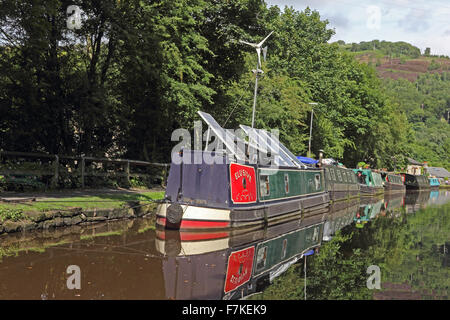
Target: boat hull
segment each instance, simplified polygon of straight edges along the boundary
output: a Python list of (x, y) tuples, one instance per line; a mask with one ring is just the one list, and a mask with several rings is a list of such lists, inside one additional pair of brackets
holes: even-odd
[(174, 205), (169, 202), (160, 204), (157, 209), (156, 216), (156, 224), (161, 227), (172, 229), (187, 230), (201, 230), (224, 229), (255, 226), (259, 226), (272, 223), (279, 221), (285, 221), (293, 217), (313, 215), (327, 209), (329, 205), (329, 195), (326, 191), (320, 194), (281, 201), (273, 203), (237, 208), (223, 209), (199, 206), (187, 204), (179, 204), (184, 213), (180, 223), (171, 223), (167, 218), (167, 214), (169, 206)]
[(364, 184), (360, 184), (360, 195), (363, 196), (374, 196), (379, 195), (384, 193), (384, 187), (372, 186), (368, 186)]
[(430, 189), (430, 185), (428, 180), (429, 179), (422, 175), (420, 175), (403, 174), (404, 178), (404, 182), (407, 190), (426, 190)]
[(402, 184), (397, 184), (386, 182), (384, 184), (384, 188), (385, 192), (405, 192), (406, 190), (406, 186)]
[(326, 189), (329, 193), (330, 197), (330, 201), (334, 202), (346, 200), (355, 198), (359, 197), (360, 189), (355, 175), (353, 170), (345, 168), (333, 166), (324, 166), (325, 173)]

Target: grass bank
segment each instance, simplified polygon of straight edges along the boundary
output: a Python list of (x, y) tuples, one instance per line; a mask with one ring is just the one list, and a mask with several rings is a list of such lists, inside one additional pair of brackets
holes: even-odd
[(156, 206), (155, 200), (163, 199), (164, 195), (164, 191), (145, 191), (147, 192), (123, 193), (113, 194), (109, 193), (71, 197), (40, 197), (34, 201), (22, 202), (0, 202), (0, 233), (10, 233), (24, 230), (41, 229), (47, 229), (51, 227), (71, 226), (83, 223), (92, 223), (107, 220), (138, 217), (152, 212)]

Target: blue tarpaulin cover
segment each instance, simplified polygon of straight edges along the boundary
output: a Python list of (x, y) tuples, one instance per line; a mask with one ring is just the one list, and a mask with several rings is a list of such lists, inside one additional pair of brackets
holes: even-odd
[(313, 159), (308, 157), (297, 156), (297, 159), (301, 161), (302, 163), (309, 164), (314, 164), (318, 163), (318, 160)]

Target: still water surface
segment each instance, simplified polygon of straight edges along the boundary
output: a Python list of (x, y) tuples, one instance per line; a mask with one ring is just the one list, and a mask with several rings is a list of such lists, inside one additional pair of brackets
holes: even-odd
[[(334, 204), (327, 210), (261, 229), (212, 232), (181, 232), (155, 229), (151, 218), (111, 222), (99, 225), (84, 226), (4, 236), (0, 238), (0, 299), (235, 299), (273, 288), (270, 298), (286, 298), (286, 292), (277, 293), (276, 287), (289, 288), (283, 284), (287, 271), (301, 266), (307, 256), (311, 287), (307, 289), (309, 299), (326, 299), (323, 293), (330, 292), (330, 298), (421, 299), (448, 299), (450, 264), (448, 249), (450, 245), (450, 191), (429, 191), (401, 194), (386, 194), (380, 198), (364, 198)], [(340, 261), (331, 261), (327, 266), (328, 270), (318, 270), (324, 255), (338, 238), (347, 237)], [(361, 276), (367, 277), (365, 268), (374, 264), (381, 268), (381, 289), (359, 294), (367, 287)], [(349, 288), (346, 295), (337, 295), (326, 277), (334, 273), (342, 276), (337, 280), (346, 282), (350, 288), (359, 288), (353, 297)], [(72, 286), (77, 283), (67, 269), (71, 265), (78, 266), (80, 271), (80, 289), (68, 289), (68, 279)], [(342, 268), (344, 256), (346, 265), (359, 264), (360, 274)], [(301, 277), (303, 273), (290, 273), (291, 277)], [(354, 255), (355, 247), (361, 252)], [(297, 294), (288, 292), (291, 297)], [(260, 298), (269, 297), (263, 294)]]

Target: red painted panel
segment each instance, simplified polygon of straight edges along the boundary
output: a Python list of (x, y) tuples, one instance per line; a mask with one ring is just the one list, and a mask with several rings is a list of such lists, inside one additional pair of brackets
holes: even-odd
[(206, 228), (224, 228), (229, 227), (229, 222), (227, 221), (215, 221), (209, 220), (211, 221), (203, 220), (184, 220), (184, 218), (181, 222), (180, 229), (185, 229)]
[(224, 291), (226, 293), (235, 289), (245, 283), (250, 279), (252, 272), (253, 260), (255, 247), (254, 246), (244, 249), (231, 253), (228, 260), (228, 264), (225, 284)]
[(256, 178), (255, 171), (254, 167), (236, 164), (235, 162), (230, 165), (230, 174), (231, 196), (233, 203), (251, 203), (256, 202), (257, 197), (256, 188)]

